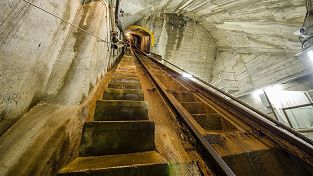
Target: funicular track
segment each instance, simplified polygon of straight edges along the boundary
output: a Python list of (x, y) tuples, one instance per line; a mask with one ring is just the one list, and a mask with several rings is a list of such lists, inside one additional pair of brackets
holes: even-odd
[(313, 175), (313, 151), (312, 142), (283, 125), (269, 119), (263, 114), (253, 109), (238, 103), (234, 103), (231, 99), (206, 88), (195, 82), (181, 76), (181, 74), (164, 65), (140, 51), (136, 50), (134, 53), (153, 82), (172, 108), (181, 119), (182, 123), (190, 130), (197, 142), (205, 160), (213, 168), (215, 175)]
[[(155, 137), (155, 123), (148, 114), (153, 108), (156, 112), (156, 106), (149, 110), (151, 100), (144, 95), (142, 79), (150, 80), (152, 85), (157, 88), (159, 94), (171, 110), (179, 119), (181, 125), (187, 129), (186, 133), (191, 134), (193, 144), (210, 171), (202, 175), (221, 175), (264, 176), (277, 175), (298, 176), (313, 175), (313, 150), (310, 141), (282, 125), (269, 120), (260, 113), (256, 113), (231, 101), (228, 97), (223, 96), (189, 79), (183, 78), (181, 74), (138, 51), (132, 51), (136, 57), (129, 52), (123, 57), (111, 76), (103, 95), (102, 99), (97, 101), (93, 121), (87, 121), (84, 126), (79, 151), (79, 156), (59, 171), (58, 175), (112, 175), (127, 176), (131, 175), (142, 176), (166, 176), (171, 174), (169, 161), (165, 159), (163, 155), (156, 150)], [(149, 106), (146, 100), (150, 101)], [(153, 98), (152, 102), (157, 102)], [(163, 111), (159, 107), (158, 111)]]

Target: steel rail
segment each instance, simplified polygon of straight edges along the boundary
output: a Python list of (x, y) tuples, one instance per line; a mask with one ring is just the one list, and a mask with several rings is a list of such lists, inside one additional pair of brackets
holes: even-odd
[(217, 175), (234, 176), (236, 175), (233, 172), (225, 162), (218, 154), (214, 149), (212, 146), (198, 130), (193, 124), (190, 120), (191, 116), (188, 116), (188, 112), (184, 109), (174, 97), (167, 92), (164, 86), (162, 86), (158, 80), (154, 78), (149, 70), (145, 65), (146, 64), (142, 63), (137, 53), (133, 52), (136, 57), (140, 62), (143, 67), (143, 68), (150, 78), (159, 91), (166, 100), (170, 105), (177, 115), (181, 118), (186, 125), (186, 126), (192, 133), (196, 139), (202, 146), (208, 156), (211, 160), (206, 162), (210, 162), (213, 166)]
[(302, 135), (294, 135), (292, 130), (290, 131), (282, 128), (280, 124), (274, 123), (270, 120), (266, 118), (260, 114), (252, 111), (243, 105), (241, 105), (229, 100), (213, 91), (208, 89), (197, 83), (191, 80), (179, 79), (181, 74), (157, 61), (149, 56), (145, 55), (148, 58), (154, 63), (161, 67), (168, 72), (170, 71), (174, 77), (205, 97), (215, 100), (214, 102), (223, 107), (223, 106), (228, 108), (227, 110), (231, 113), (236, 117), (245, 122), (249, 124), (254, 128), (262, 132), (272, 139), (275, 142), (281, 146), (281, 148), (304, 161), (309, 165), (313, 166), (313, 147), (311, 144), (311, 140), (308, 142), (301, 137)]
[[(286, 130), (291, 133), (295, 136), (302, 139), (304, 141), (308, 143), (312, 146), (313, 146), (313, 141), (310, 139), (301, 134), (292, 128), (270, 117), (266, 114), (237, 98), (218, 88), (217, 87), (210, 84), (198, 77), (191, 74), (183, 69), (168, 61), (162, 58), (162, 60), (174, 67), (180, 70), (193, 76), (193, 78), (204, 84), (209, 87), (220, 93), (238, 103), (248, 109), (248, 111), (252, 111), (257, 114), (270, 121), (276, 125), (276, 126), (280, 127), (285, 130)], [(160, 64), (158, 61), (152, 57), (148, 55), (147, 56), (144, 52), (140, 51), (142, 53), (147, 57), (151, 59), (155, 62), (158, 62), (158, 64)], [(208, 89), (206, 88), (205, 88), (201, 85), (197, 84), (203, 88), (201, 89)]]

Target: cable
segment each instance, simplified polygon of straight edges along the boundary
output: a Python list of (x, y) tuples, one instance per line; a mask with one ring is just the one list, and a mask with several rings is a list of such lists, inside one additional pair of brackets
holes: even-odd
[(112, 43), (108, 41), (103, 39), (100, 37), (96, 35), (95, 35), (88, 31), (78, 26), (71, 23), (56, 15), (55, 15), (52, 13), (36, 5), (31, 2), (30, 2), (27, 0), (21, 0), (23, 1), (40, 10), (54, 17), (59, 19), (64, 22), (69, 24), (74, 27), (75, 27), (84, 32), (96, 38), (102, 42), (110, 43)]

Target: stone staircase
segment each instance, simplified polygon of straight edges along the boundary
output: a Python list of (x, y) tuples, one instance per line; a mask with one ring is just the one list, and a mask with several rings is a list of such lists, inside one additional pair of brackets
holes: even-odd
[(155, 127), (154, 122), (150, 121), (148, 115), (148, 104), (144, 101), (144, 97), (140, 81), (137, 74), (136, 59), (132, 56), (124, 56), (112, 76), (112, 78), (108, 84), (108, 89), (104, 91), (103, 100), (98, 100), (97, 103), (93, 122), (86, 122), (83, 128), (82, 136), (79, 153), (79, 157), (71, 162), (59, 171), (58, 175), (71, 175), (75, 176), (88, 175), (123, 176), (165, 176), (169, 175), (169, 167), (167, 162), (155, 149), (154, 137)]

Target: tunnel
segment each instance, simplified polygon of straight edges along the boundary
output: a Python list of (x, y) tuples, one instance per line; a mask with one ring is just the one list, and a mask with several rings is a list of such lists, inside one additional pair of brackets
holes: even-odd
[(235, 176), (286, 176), (313, 175), (313, 11), (312, 0), (278, 0), (274, 1), (236, 0), (213, 1), (209, 0), (164, 0), (160, 1), (140, 0), (73, 0), (69, 1), (11, 0), (1, 0), (0, 8), (0, 175), (9, 176), (91, 175), (122, 176)]
[(130, 26), (126, 29), (125, 34), (126, 40), (128, 41), (130, 45), (135, 47), (147, 53), (150, 53), (151, 45), (153, 45), (153, 33), (149, 32), (148, 30), (141, 26)]

